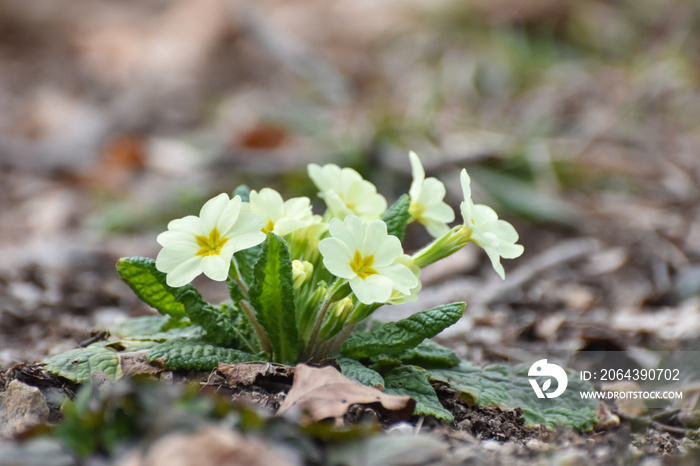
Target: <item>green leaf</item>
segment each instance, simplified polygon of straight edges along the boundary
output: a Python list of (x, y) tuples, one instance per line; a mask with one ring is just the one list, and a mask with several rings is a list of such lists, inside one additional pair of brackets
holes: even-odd
[(241, 349), (243, 348), (252, 353), (259, 352), (261, 349), (254, 329), (250, 321), (240, 306), (230, 302), (225, 302), (220, 304), (221, 308), (229, 317), (236, 335), (236, 341), (234, 347)]
[(135, 294), (144, 302), (157, 310), (162, 314), (171, 316), (177, 319), (186, 317), (185, 307), (180, 301), (181, 294), (196, 289), (190, 284), (177, 288), (169, 287), (166, 282), (166, 274), (157, 270), (153, 259), (141, 257), (121, 258), (117, 264), (117, 271), (124, 282), (131, 287)]
[(293, 364), (297, 362), (299, 340), (296, 322), (296, 315), (293, 282), (292, 265), (288, 249), (284, 240), (273, 233), (268, 233), (267, 238), (263, 244), (263, 248), (254, 271), (254, 280), (249, 292), (250, 300), (256, 311), (256, 318), (267, 334), (272, 347), (274, 361), (289, 364)]
[(466, 304), (462, 302), (442, 305), (420, 312), (400, 321), (384, 324), (381, 328), (374, 331), (358, 333), (347, 339), (341, 347), (340, 352), (346, 356), (355, 359), (363, 359), (384, 354), (396, 356), (408, 349), (415, 347), (425, 339), (433, 337), (447, 327), (456, 323), (463, 314)]
[(166, 275), (156, 269), (154, 259), (135, 257), (121, 259), (117, 266), (121, 278), (132, 288), (139, 298), (165, 315), (180, 319), (187, 317), (206, 331), (206, 339), (217, 345), (224, 346), (233, 346), (237, 348), (246, 348), (252, 351), (256, 349), (241, 333), (233, 324), (230, 315), (221, 307), (216, 307), (204, 301), (195, 287), (189, 284), (178, 288), (172, 288), (166, 284)]
[(369, 368), (380, 373), (386, 373), (392, 369), (402, 365), (402, 362), (395, 356), (384, 355), (381, 355), (370, 358), (370, 362), (372, 363)]
[(97, 346), (111, 349), (121, 353), (127, 353), (150, 349), (154, 346), (159, 344), (159, 342), (150, 340), (107, 340), (94, 343), (89, 347)]
[(432, 341), (427, 339), (414, 348), (410, 348), (402, 353), (397, 357), (404, 363), (414, 365), (426, 368), (445, 368), (454, 366), (460, 364), (460, 358), (453, 352), (447, 348)]
[(404, 194), (389, 208), (382, 218), (382, 219), (387, 225), (388, 234), (393, 235), (399, 238), (399, 240), (403, 241), (407, 224), (410, 217), (409, 209), (410, 205), (410, 199), (408, 195)]
[(384, 379), (386, 384), (385, 393), (397, 395), (406, 395), (412, 397), (416, 402), (416, 407), (414, 411), (414, 415), (429, 415), (448, 423), (452, 423), (454, 419), (453, 415), (442, 406), (435, 391), (429, 382), (429, 378), (430, 374), (424, 370), (411, 365), (398, 367), (385, 374)]
[(342, 373), (347, 377), (369, 386), (384, 389), (384, 379), (379, 373), (367, 367), (360, 362), (353, 359), (343, 357), (339, 357), (335, 360), (341, 368)]
[(112, 327), (109, 330), (111, 334), (121, 338), (129, 338), (133, 336), (149, 335), (159, 333), (166, 322), (166, 318), (159, 316), (145, 316), (128, 319), (123, 322)]
[(233, 323), (230, 314), (224, 306), (215, 306), (202, 300), (201, 295), (195, 290), (184, 293), (180, 298), (181, 302), (185, 305), (188, 315), (193, 323), (200, 326), (205, 330), (206, 334), (204, 338), (208, 341), (218, 346), (233, 347), (239, 349), (244, 349), (250, 351), (255, 351), (255, 347), (251, 344), (241, 332)]
[(70, 350), (52, 357), (47, 362), (45, 368), (48, 371), (76, 382), (81, 383), (90, 381), (92, 373), (99, 371), (104, 372), (107, 377), (112, 380), (118, 379), (121, 375), (121, 369), (119, 365), (119, 355), (113, 350), (103, 347), (92, 347)]
[(430, 370), (431, 379), (445, 383), (460, 392), (462, 398), (471, 404), (480, 406), (493, 405), (515, 409), (521, 408), (527, 425), (545, 424), (548, 428), (556, 428), (562, 426), (585, 431), (591, 430), (597, 421), (598, 400), (580, 398), (579, 392), (592, 391), (592, 386), (573, 373), (569, 374), (567, 389), (557, 398), (538, 399), (530, 383), (528, 375), (529, 365), (520, 365), (512, 367), (504, 365), (492, 365), (481, 368), (463, 360), (458, 366), (452, 368)]
[(231, 277), (227, 278), (229, 293), (234, 303), (238, 303), (242, 300), (248, 300), (248, 289), (254, 281), (254, 268), (262, 250), (262, 245), (258, 245), (247, 249), (236, 252), (233, 258), (233, 263), (232, 274), (238, 278), (238, 280)]
[[(196, 325), (189, 325), (182, 327), (169, 328), (169, 323), (174, 321), (174, 319), (160, 316), (143, 316), (129, 319), (113, 327), (109, 328), (110, 334), (119, 338), (133, 340), (143, 340), (162, 341), (177, 338), (200, 338), (203, 334), (203, 329)], [(182, 323), (182, 319), (174, 322)]]
[(250, 189), (247, 185), (243, 184), (241, 184), (233, 191), (232, 196), (233, 197), (237, 196), (238, 194), (241, 198), (243, 202), (249, 202), (250, 193)]
[(175, 370), (179, 369), (194, 370), (210, 370), (217, 367), (219, 362), (231, 364), (254, 361), (265, 361), (269, 356), (265, 353), (251, 354), (239, 350), (211, 345), (205, 341), (184, 340), (171, 340), (150, 349), (147, 358), (148, 362), (157, 362), (169, 369)]

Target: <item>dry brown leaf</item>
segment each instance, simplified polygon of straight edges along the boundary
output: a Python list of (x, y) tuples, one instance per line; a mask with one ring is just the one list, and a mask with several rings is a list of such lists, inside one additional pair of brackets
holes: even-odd
[(598, 431), (606, 430), (614, 428), (620, 425), (620, 420), (619, 416), (612, 412), (605, 404), (601, 403), (598, 410), (598, 421), (595, 427), (595, 430)]
[(163, 367), (154, 366), (147, 361), (146, 352), (134, 352), (132, 353), (124, 353), (120, 354), (119, 364), (120, 364), (123, 376), (124, 377), (147, 374), (150, 375), (158, 374), (164, 371)]
[(237, 136), (237, 144), (242, 147), (249, 149), (272, 150), (279, 148), (287, 142), (290, 136), (288, 132), (283, 128), (269, 124), (261, 124), (244, 130)]
[(254, 384), (264, 378), (277, 377), (281, 377), (286, 378), (291, 376), (291, 370), (290, 366), (276, 365), (269, 363), (262, 364), (256, 363), (245, 363), (229, 364), (219, 363), (217, 370), (226, 380), (227, 384), (232, 387), (241, 386), (249, 386)]
[(363, 385), (346, 377), (333, 367), (318, 368), (302, 364), (296, 366), (294, 380), (292, 388), (284, 402), (280, 407), (278, 414), (282, 414), (297, 411), (305, 411), (312, 422), (330, 418), (338, 419), (344, 416), (350, 406), (354, 404), (361, 404), (371, 407), (395, 420), (404, 420), (410, 417), (415, 407), (415, 401), (407, 396), (398, 396), (386, 394), (377, 389)]

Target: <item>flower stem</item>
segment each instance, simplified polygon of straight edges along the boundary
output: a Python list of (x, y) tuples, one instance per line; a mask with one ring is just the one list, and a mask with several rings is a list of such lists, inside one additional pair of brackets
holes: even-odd
[(333, 354), (339, 351), (342, 344), (349, 336), (355, 327), (355, 323), (344, 326), (344, 328), (332, 339), (332, 345), (330, 346), (329, 355)]
[(249, 291), (247, 284), (241, 279), (239, 270), (238, 269), (238, 265), (234, 257), (232, 261), (232, 267), (229, 268), (229, 277), (235, 281), (241, 290), (244, 296), (248, 297)]
[(264, 351), (268, 353), (272, 356), (272, 347), (269, 339), (266, 333), (259, 323), (255, 317), (254, 313), (250, 306), (247, 302), (242, 300), (239, 304), (244, 311), (254, 329), (259, 340), (261, 346)]
[(344, 284), (345, 280), (339, 279), (329, 288), (324, 301), (317, 316), (316, 321), (308, 341), (304, 355), (305, 359), (307, 359), (311, 356), (315, 356), (315, 351), (318, 344), (317, 340), (323, 320), (324, 320), (329, 308), (333, 301), (333, 297), (336, 291)]

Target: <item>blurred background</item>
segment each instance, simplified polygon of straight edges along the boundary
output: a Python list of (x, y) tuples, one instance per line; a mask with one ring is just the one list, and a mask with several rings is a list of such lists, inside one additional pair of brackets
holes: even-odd
[[(113, 265), (120, 256), (157, 255), (156, 235), (174, 218), (197, 213), (205, 199), (246, 182), (252, 189), (273, 186), (287, 197), (316, 194), (306, 175), (306, 164), (331, 162), (357, 169), (392, 202), (411, 185), (407, 151), (417, 151), (429, 173), (447, 184), (449, 202), (457, 209), (461, 196), (457, 175), (464, 166), (472, 176), (475, 202), (490, 204), (519, 230), (526, 254), (505, 264), (507, 280), (499, 280), (482, 252), (473, 246), (424, 271), (422, 298), (399, 313), (453, 300), (468, 300), (466, 317), (442, 341), (476, 363), (502, 360), (529, 349), (697, 349), (700, 333), (700, 6), (696, 0), (400, 0), (295, 0), (279, 1), (207, 0), (81, 0), (43, 1), (3, 0), (0, 4), (0, 370), (70, 349), (96, 329), (148, 311), (118, 279)], [(410, 229), (406, 249), (417, 249), (429, 239), (419, 227)], [(225, 298), (225, 284), (200, 281), (210, 298)]]

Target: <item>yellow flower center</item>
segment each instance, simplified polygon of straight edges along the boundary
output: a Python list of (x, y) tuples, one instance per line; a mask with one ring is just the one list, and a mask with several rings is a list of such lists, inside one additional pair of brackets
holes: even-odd
[(409, 207), (409, 214), (411, 215), (412, 219), (421, 223), (424, 223), (423, 215), (424, 215), (426, 208), (425, 204), (421, 203), (411, 203)]
[(228, 242), (228, 238), (222, 238), (216, 227), (210, 233), (208, 237), (202, 236), (196, 236), (195, 238), (200, 249), (195, 255), (200, 256), (219, 255), (223, 246)]
[(275, 226), (274, 220), (269, 219), (266, 224), (262, 229), (263, 234), (264, 233), (268, 233), (273, 231)]
[(364, 279), (371, 275), (378, 274), (378, 272), (374, 269), (372, 267), (374, 260), (373, 254), (363, 258), (359, 251), (356, 251), (353, 258), (352, 262), (349, 264), (353, 272), (355, 272), (359, 278)]

